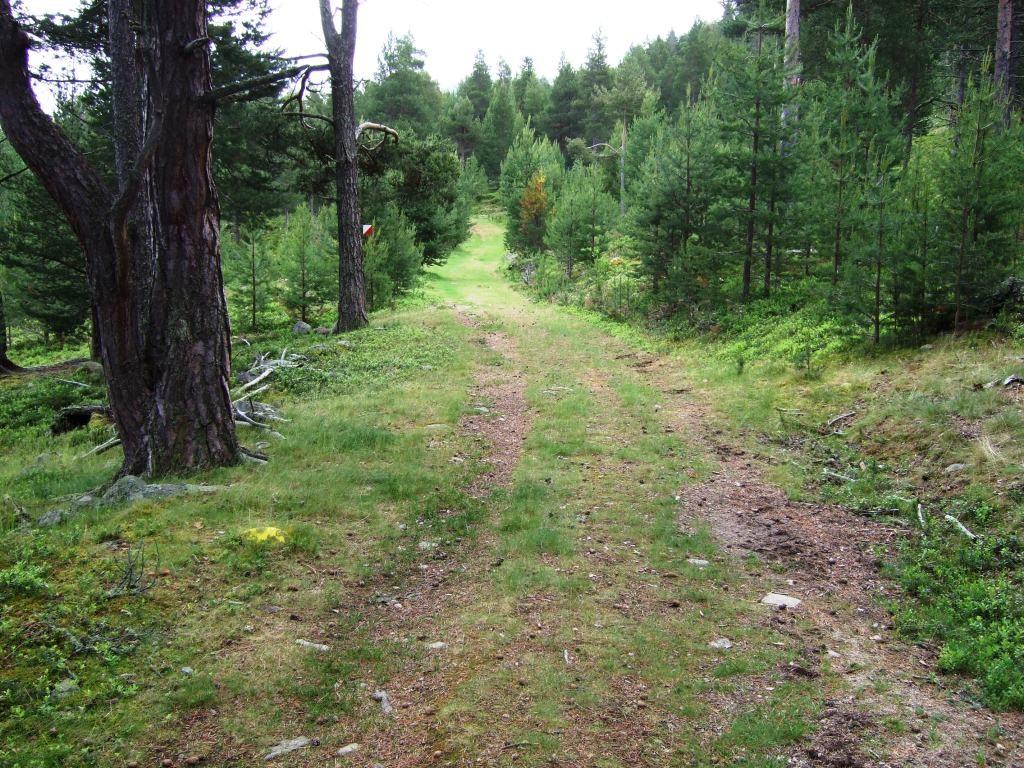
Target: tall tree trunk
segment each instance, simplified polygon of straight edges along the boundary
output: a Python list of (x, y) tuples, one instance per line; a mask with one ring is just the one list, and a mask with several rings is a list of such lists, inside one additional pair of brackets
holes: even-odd
[(238, 462), (240, 456), (229, 393), (230, 334), (220, 268), (218, 200), (213, 182), (211, 154), (213, 116), (205, 2), (201, 0), (110, 0), (109, 15), (117, 193), (113, 192), (40, 107), (32, 91), (27, 61), (29, 39), (15, 22), (9, 0), (0, 0), (0, 123), (13, 146), (62, 209), (85, 252), (109, 397), (125, 455), (121, 473), (151, 476), (184, 473)]
[(755, 237), (755, 218), (757, 206), (757, 197), (760, 145), (761, 137), (760, 133), (761, 107), (760, 96), (755, 101), (755, 118), (751, 149), (752, 153), (749, 181), (750, 186), (748, 201), (745, 243), (745, 254), (743, 266), (742, 289), (741, 299), (744, 303), (749, 300), (751, 289), (751, 278)]
[[(795, 89), (801, 83), (801, 53), (800, 42), (801, 20), (801, 0), (787, 0), (785, 31), (786, 42), (785, 65), (787, 84), (791, 89)], [(782, 121), (787, 123), (796, 116), (796, 104), (787, 104), (783, 106)]]
[(1005, 113), (1004, 120), (1008, 125), (1010, 120), (1013, 89), (1013, 36), (1015, 15), (1014, 10), (1014, 0), (998, 0), (998, 12), (994, 67), (994, 79), (1005, 105)]
[(619, 157), (619, 181), (620, 203), (620, 216), (624, 217), (626, 213), (626, 162), (627, 140), (628, 129), (627, 128), (626, 116), (624, 114), (621, 135), (621, 143)]
[(368, 325), (363, 267), (362, 229), (359, 199), (358, 170), (358, 141), (356, 129), (354, 100), (353, 63), (356, 41), (358, 0), (344, 0), (342, 7), (342, 19), (340, 32), (335, 25), (330, 0), (320, 0), (321, 19), (330, 66), (336, 160), (335, 176), (337, 203), (339, 250), (339, 290), (337, 332), (351, 331)]
[(8, 332), (5, 309), (3, 292), (0, 288), (0, 376), (22, 370), (8, 359)]
[[(907, 119), (904, 127), (905, 141), (904, 168), (909, 164), (913, 144), (914, 132), (919, 121), (919, 116), (921, 96), (922, 66), (920, 62), (916, 62), (911, 71), (904, 104)], [(926, 9), (927, 0), (917, 0), (914, 27), (914, 42), (917, 50), (925, 50), (925, 31)]]

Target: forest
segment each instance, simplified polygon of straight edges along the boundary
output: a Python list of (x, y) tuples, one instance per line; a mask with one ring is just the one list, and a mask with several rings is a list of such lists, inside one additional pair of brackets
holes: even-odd
[(0, 450), (0, 766), (280, 765), (851, 766), (1016, 766), (1024, 761), (1024, 128), (1023, 3), (1011, 0), (725, 0), (719, 17), (684, 30), (652, 29), (616, 62), (608, 52), (612, 18), (579, 19), (594, 34), (586, 58), (545, 75), (530, 57), (511, 63), (480, 50), (455, 89), (433, 79), (413, 29), (391, 32), (367, 80), (354, 71), (362, 0), (303, 0), (323, 47), (298, 56), (275, 47), (271, 0), (82, 0), (74, 13), (47, 13), (30, 0), (0, 0)]

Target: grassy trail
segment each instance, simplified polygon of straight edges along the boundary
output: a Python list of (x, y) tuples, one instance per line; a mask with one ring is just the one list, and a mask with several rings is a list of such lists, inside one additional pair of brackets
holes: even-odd
[[(305, 736), (311, 743), (270, 763), (291, 766), (646, 766), (1013, 765), (1015, 744), (994, 717), (949, 705), (912, 667), (919, 658), (892, 641), (864, 589), (830, 589), (831, 568), (863, 562), (854, 537), (831, 553), (795, 524), (812, 518), (831, 528), (860, 525), (840, 512), (796, 507), (764, 483), (752, 458), (720, 441), (709, 418), (692, 397), (688, 369), (682, 362), (643, 353), (584, 318), (528, 300), (501, 276), (502, 231), (483, 219), (468, 244), (429, 276), (423, 306), (385, 315), (341, 346), (305, 342), (317, 379), (297, 378), (283, 407), (291, 418), (269, 468), (226, 470), (210, 480), (230, 487), (211, 498), (150, 501), (118, 512), (89, 513), (67, 528), (11, 543), (53, 562), (45, 575), (77, 622), (99, 633), (131, 626), (141, 640), (125, 652), (70, 657), (58, 668), (27, 639), (41, 609), (38, 595), (19, 598), (5, 618), (22, 645), (0, 668), (19, 679), (20, 716), (0, 715), (1, 763), (16, 765), (256, 765), (280, 741)], [(58, 477), (65, 494), (90, 488), (115, 459), (70, 460), (80, 448), (69, 442), (54, 455), (51, 480), (0, 468), (13, 493), (30, 502)], [(116, 576), (124, 547), (143, 539), (161, 553), (162, 578), (145, 598), (111, 604), (96, 597)], [(771, 589), (805, 598), (799, 610), (777, 612), (758, 602)], [(286, 544), (251, 542), (244, 530), (271, 524), (287, 531)], [(52, 685), (72, 673), (75, 690), (58, 694)], [(40, 446), (20, 448), (27, 463)], [(782, 536), (796, 548), (771, 547)]]

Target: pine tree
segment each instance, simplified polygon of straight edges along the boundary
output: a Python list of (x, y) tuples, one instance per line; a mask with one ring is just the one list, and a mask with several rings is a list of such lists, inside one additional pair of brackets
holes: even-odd
[(552, 86), (546, 129), (548, 136), (564, 150), (570, 139), (582, 136), (584, 132), (581, 111), (580, 84), (578, 75), (571, 65), (563, 58), (559, 66), (559, 70)]
[(373, 80), (367, 84), (361, 107), (376, 120), (404, 131), (411, 131), (421, 135), (429, 135), (440, 127), (442, 96), (437, 84), (424, 69), (423, 52), (417, 49), (411, 36), (398, 37), (390, 36), (380, 56), (377, 73)]
[(270, 305), (272, 284), (275, 278), (273, 260), (262, 232), (253, 227), (240, 234), (240, 238), (227, 240), (223, 248), (223, 259), (225, 283), (229, 293), (229, 299), (233, 299), (239, 310), (234, 314), (245, 318), (245, 328), (251, 332), (258, 332), (260, 328), (260, 319)]
[(575, 265), (591, 263), (606, 249), (609, 234), (616, 220), (616, 203), (604, 188), (603, 182), (598, 167), (577, 164), (565, 176), (546, 227), (545, 242), (565, 266), (567, 279), (573, 279)]
[(460, 84), (457, 95), (468, 99), (472, 105), (474, 115), (477, 120), (483, 120), (491, 100), (491, 93), (493, 85), (492, 79), (484, 52), (480, 49), (477, 53), (472, 71), (469, 77)]
[(594, 37), (593, 44), (585, 64), (579, 74), (579, 89), (580, 111), (582, 119), (582, 138), (590, 145), (603, 141), (610, 133), (614, 123), (614, 118), (601, 95), (613, 86), (613, 75), (607, 59), (606, 44), (602, 35), (599, 31)]
[(480, 145), (477, 155), (482, 165), (490, 178), (495, 179), (499, 178), (501, 165), (514, 139), (521, 129), (524, 123), (523, 117), (516, 108), (513, 90), (511, 83), (503, 80), (495, 85), (489, 107), (482, 123)]
[(333, 211), (326, 206), (315, 213), (307, 204), (303, 204), (285, 218), (272, 241), (275, 259), (285, 280), (281, 299), (286, 308), (298, 319), (307, 323), (318, 319), (336, 296), (337, 285), (336, 264), (337, 245), (329, 230)]
[(638, 178), (629, 215), (629, 231), (639, 248), (643, 273), (651, 280), (653, 294), (660, 300), (673, 305), (695, 302), (720, 280), (723, 234), (718, 207), (728, 189), (730, 170), (721, 160), (719, 146), (720, 127), (709, 102), (705, 98), (692, 103), (687, 97), (680, 103), (680, 112), (676, 126), (660, 131)]
[(1019, 121), (1007, 126), (1003, 122), (1004, 105), (997, 86), (989, 75), (989, 61), (979, 76), (968, 78), (963, 105), (958, 109), (951, 127), (949, 152), (938, 171), (938, 182), (942, 203), (937, 219), (940, 253), (944, 255), (945, 289), (953, 329), (958, 330), (990, 311), (989, 302), (996, 286), (1006, 278), (1017, 261), (1020, 246), (1015, 236), (1021, 223), (1022, 198), (1020, 175), (1024, 162)]
[(557, 147), (546, 138), (536, 138), (534, 131), (528, 125), (520, 131), (501, 167), (499, 194), (506, 216), (506, 245), (512, 252), (534, 252), (543, 247), (548, 201), (557, 194), (564, 168), (563, 158)]
[[(723, 118), (723, 133), (733, 166), (743, 181), (737, 192), (744, 202), (741, 218), (743, 231), (741, 301), (749, 301), (752, 290), (752, 275), (758, 241), (764, 246), (766, 255), (770, 257), (774, 221), (782, 178), (779, 145), (782, 139), (782, 111), (787, 96), (785, 87), (784, 51), (777, 35), (772, 34), (773, 18), (762, 12), (751, 17), (747, 29), (747, 39), (733, 44), (724, 52), (722, 70), (714, 85), (713, 97)], [(765, 284), (769, 286), (771, 265), (767, 263), (764, 272)]]

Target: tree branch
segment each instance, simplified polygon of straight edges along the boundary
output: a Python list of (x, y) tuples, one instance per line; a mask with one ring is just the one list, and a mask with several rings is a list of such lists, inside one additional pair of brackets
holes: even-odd
[(203, 101), (209, 103), (220, 104), (247, 100), (252, 91), (268, 87), (283, 81), (293, 79), (308, 72), (326, 71), (330, 68), (326, 65), (298, 65), (279, 72), (252, 78), (212, 89), (204, 95)]
[(163, 137), (163, 111), (158, 111), (146, 139), (122, 189), (111, 209), (110, 216), (111, 223), (115, 231), (120, 231), (124, 226), (130, 209), (139, 195), (145, 175)]

